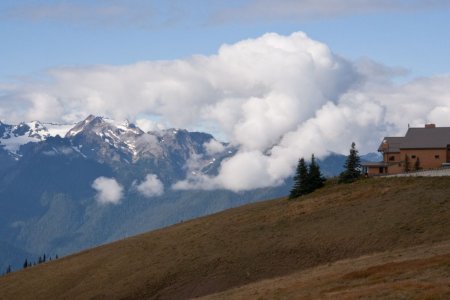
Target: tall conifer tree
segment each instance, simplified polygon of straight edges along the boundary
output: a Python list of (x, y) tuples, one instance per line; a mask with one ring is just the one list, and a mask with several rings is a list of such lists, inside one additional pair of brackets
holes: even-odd
[(289, 198), (290, 199), (296, 198), (300, 196), (305, 194), (307, 191), (306, 187), (308, 179), (308, 169), (305, 162), (304, 158), (300, 158), (298, 163), (295, 176), (294, 177), (294, 185), (290, 193)]
[(354, 142), (353, 142), (348, 156), (344, 165), (344, 171), (340, 174), (339, 178), (339, 182), (344, 183), (349, 183), (354, 181), (358, 179), (361, 175), (361, 164), (359, 155)]
[(321, 173), (320, 168), (316, 161), (314, 154), (312, 154), (311, 161), (309, 168), (308, 185), (307, 187), (310, 193), (317, 189), (323, 187), (324, 183), (326, 180)]

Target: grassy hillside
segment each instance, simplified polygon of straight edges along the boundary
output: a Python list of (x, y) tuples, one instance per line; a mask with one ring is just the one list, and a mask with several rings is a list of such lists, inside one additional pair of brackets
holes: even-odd
[[(393, 178), (389, 179), (372, 179), (345, 186), (332, 184), (296, 202), (280, 199), (248, 205), (99, 247), (49, 263), (0, 277), (0, 298), (11, 299), (27, 298), (40, 299), (62, 298), (73, 299), (179, 299), (209, 295), (226, 291), (233, 294), (218, 294), (213, 296), (224, 297), (246, 295), (245, 286), (238, 291), (230, 289), (245, 285), (252, 291), (259, 283), (265, 286), (274, 280), (288, 286), (278, 287), (294, 298), (300, 292), (296, 287), (313, 297), (327, 291), (327, 286), (350, 288), (351, 282), (364, 284), (364, 280), (370, 281), (373, 271), (370, 267), (390, 262), (402, 265), (401, 261), (389, 260), (389, 253), (414, 253), (404, 259), (433, 259), (433, 255), (421, 254), (420, 249), (440, 248), (439, 259), (443, 259), (444, 267), (435, 272), (448, 272), (450, 250), (445, 242), (450, 241), (450, 178)], [(324, 278), (340, 278), (342, 285), (330, 282), (315, 290), (308, 294), (304, 285), (289, 284), (308, 273), (314, 275), (318, 269), (324, 272)], [(363, 255), (369, 261), (358, 264)], [(446, 293), (445, 288), (439, 295)]]
[(431, 299), (450, 299), (450, 241), (430, 245), (410, 247), (363, 256), (357, 258), (343, 260), (296, 272), (289, 275), (263, 280), (215, 294), (204, 296), (202, 300), (249, 299)]

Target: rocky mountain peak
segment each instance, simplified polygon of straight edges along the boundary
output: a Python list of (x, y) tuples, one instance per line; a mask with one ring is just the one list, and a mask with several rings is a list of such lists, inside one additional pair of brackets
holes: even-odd
[(140, 135), (144, 133), (141, 129), (136, 126), (128, 121), (120, 122), (107, 118), (99, 116), (89, 115), (86, 119), (76, 124), (66, 135), (66, 137), (73, 137), (79, 134), (89, 135), (90, 134), (95, 134), (99, 136), (103, 136), (105, 135), (109, 136), (132, 135)]
[[(206, 166), (211, 167), (214, 162), (214, 166), (223, 158), (230, 155), (225, 149), (225, 143), (223, 153), (215, 153), (211, 155), (208, 151), (206, 145), (215, 139), (212, 135), (200, 132), (190, 132), (184, 129), (177, 129), (173, 128), (161, 130), (146, 132), (127, 120), (122, 122), (100, 116), (90, 115), (85, 119), (75, 124), (63, 125), (36, 121), (14, 125), (8, 125), (4, 124), (0, 126), (0, 147), (7, 151), (18, 160), (21, 156), (21, 146), (33, 142), (44, 142), (48, 140), (47, 145), (35, 149), (42, 149), (44, 155), (58, 153), (65, 155), (68, 153), (103, 163), (115, 165), (119, 163), (136, 163), (141, 160), (146, 161), (152, 161), (154, 165), (167, 164), (176, 164), (178, 169), (177, 173), (186, 171), (185, 166), (195, 158), (195, 164), (190, 163), (187, 165), (195, 165), (195, 169), (202, 169)], [(51, 138), (59, 135), (64, 141), (64, 148), (54, 142)], [(29, 150), (32, 145), (28, 145)]]

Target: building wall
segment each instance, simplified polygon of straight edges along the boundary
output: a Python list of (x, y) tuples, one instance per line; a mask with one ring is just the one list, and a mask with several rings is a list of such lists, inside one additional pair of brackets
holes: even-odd
[(397, 162), (401, 162), (402, 160), (401, 154), (400, 152), (398, 153), (385, 153), (383, 154), (384, 162), (391, 163)]
[(383, 170), (383, 171), (384, 172), (380, 173), (380, 167), (368, 167), (367, 170), (367, 175), (370, 176), (374, 176), (379, 175), (386, 174), (385, 171), (384, 167)]
[[(409, 167), (412, 172), (415, 168), (415, 164), (418, 157), (420, 160), (420, 169), (433, 169), (441, 167), (443, 163), (447, 162), (447, 149), (401, 149), (401, 152), (398, 154), (392, 154), (388, 153), (384, 155), (385, 162), (389, 164), (388, 170), (388, 174), (396, 174), (404, 172), (404, 167), (405, 155), (408, 155), (409, 159)], [(388, 158), (391, 156), (395, 156), (395, 160), (393, 161)]]
[(404, 157), (401, 152), (396, 152), (392, 153), (383, 153), (383, 161), (388, 164), (387, 173), (390, 174), (396, 174), (400, 173), (404, 171), (403, 163)]
[(414, 165), (417, 159), (420, 158), (420, 167), (423, 169), (432, 169), (441, 167), (443, 162), (444, 164), (447, 159), (447, 153), (446, 149), (416, 149), (418, 150), (410, 149), (405, 150), (403, 148), (401, 151), (402, 156), (409, 155), (410, 166), (413, 171), (414, 169)]
[(399, 162), (391, 163), (389, 164), (388, 169), (388, 174), (396, 174), (404, 172), (404, 162), (402, 161), (397, 161)]

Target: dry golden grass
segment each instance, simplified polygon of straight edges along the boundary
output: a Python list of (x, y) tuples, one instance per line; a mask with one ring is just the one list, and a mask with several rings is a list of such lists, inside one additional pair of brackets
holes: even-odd
[(347, 259), (296, 272), (292, 274), (271, 279), (263, 280), (233, 289), (199, 298), (203, 300), (243, 299), (450, 299), (450, 241), (437, 244), (413, 247), (363, 256), (355, 259)]
[[(409, 257), (412, 263), (424, 266), (415, 273), (399, 260), (389, 260), (389, 251), (400, 254), (407, 248), (421, 246), (425, 248), (444, 247), (443, 242), (450, 240), (450, 178), (393, 178), (389, 179), (371, 179), (344, 186), (332, 184), (298, 201), (280, 199), (248, 205), (130, 238), (73, 255), (42, 265), (0, 277), (0, 299), (182, 299), (210, 295), (241, 286), (263, 285), (253, 291), (272, 286), (271, 279), (280, 284), (280, 288), (268, 289), (268, 298), (298, 298), (294, 290), (301, 289), (306, 297), (323, 296), (349, 298), (359, 295), (385, 298), (396, 289), (407, 297), (418, 288), (430, 291), (430, 299), (439, 299), (439, 295), (446, 295), (448, 288), (445, 275), (448, 270), (447, 251), (436, 257), (436, 265), (431, 255)], [(341, 264), (340, 260), (349, 260), (348, 267), (327, 274), (338, 281), (322, 285), (315, 288), (296, 280), (296, 276), (307, 276), (313, 267), (326, 268), (331, 263)], [(416, 278), (434, 272), (443, 276), (429, 275), (444, 283), (420, 281)], [(380, 256), (379, 260), (375, 259), (351, 268), (363, 256)], [(290, 276), (294, 276), (291, 287), (283, 289), (282, 285)], [(400, 277), (410, 272), (411, 280)], [(394, 278), (391, 283), (382, 278)], [(254, 295), (256, 299), (265, 295)], [(393, 280), (398, 276), (403, 280)], [(387, 294), (379, 294), (383, 289)]]

